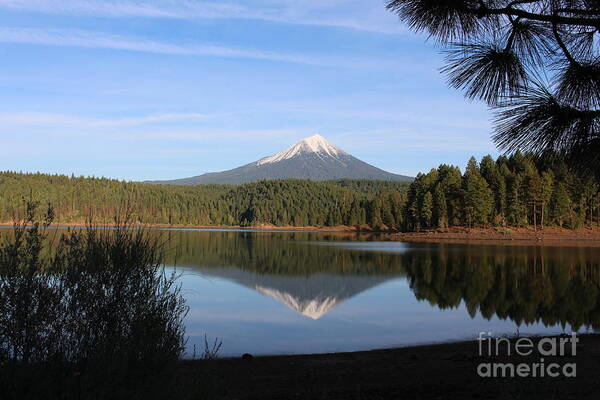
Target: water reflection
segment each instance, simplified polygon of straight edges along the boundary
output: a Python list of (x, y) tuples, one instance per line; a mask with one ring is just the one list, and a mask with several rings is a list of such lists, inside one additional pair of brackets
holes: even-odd
[(320, 318), (342, 302), (362, 292), (389, 280), (389, 276), (374, 275), (370, 276), (345, 276), (320, 273), (308, 276), (292, 276), (268, 274), (259, 274), (235, 268), (220, 268), (203, 268), (197, 269), (205, 276), (216, 277), (229, 280), (252, 289), (263, 295), (273, 298), (303, 316), (316, 320)]
[(600, 272), (598, 263), (600, 252), (598, 248), (570, 248), (424, 244), (412, 244), (380, 241), (377, 237), (342, 236), (307, 233), (193, 232), (168, 232), (169, 262), (188, 267), (206, 276), (221, 278), (253, 289), (282, 303), (299, 314), (318, 320), (338, 305), (362, 292), (399, 277), (406, 279), (415, 298), (443, 310), (452, 310), (464, 305), (472, 319), (479, 314), (488, 321), (494, 317), (512, 321), (518, 326), (541, 323), (545, 326), (600, 327)]
[(183, 292), (191, 308), (186, 321), (190, 350), (194, 345), (203, 346), (205, 334), (224, 339), (223, 355), (297, 353), (349, 351), (473, 338), (481, 331), (491, 331), (495, 334), (512, 333), (558, 333), (564, 330), (600, 330), (600, 248), (471, 245), (445, 244), (416, 244), (387, 241), (385, 236), (368, 235), (231, 231), (172, 231), (152, 231), (166, 242), (166, 263), (182, 272)]
[(585, 248), (497, 247), (457, 246), (449, 247), (439, 246), (425, 252), (409, 252), (404, 255), (402, 262), (412, 289), (417, 299), (425, 300), (441, 309), (457, 308), (463, 302), (472, 318), (479, 312), (486, 320), (496, 316), (502, 319), (510, 319), (518, 325), (540, 322), (546, 326), (559, 325), (564, 326), (571, 325), (575, 330), (584, 326), (596, 328), (600, 325), (599, 283), (600, 277), (598, 249)]

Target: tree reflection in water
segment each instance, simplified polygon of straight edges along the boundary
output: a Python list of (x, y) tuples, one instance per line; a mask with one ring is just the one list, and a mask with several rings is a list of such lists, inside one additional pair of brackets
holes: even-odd
[[(169, 244), (168, 263), (195, 268), (199, 266), (213, 274), (270, 293), (276, 292), (279, 298), (291, 298), (291, 302), (306, 304), (318, 298), (342, 301), (378, 283), (399, 277), (406, 277), (415, 297), (441, 309), (458, 308), (463, 302), (472, 318), (479, 314), (487, 319), (496, 317), (513, 321), (518, 325), (540, 322), (547, 326), (570, 325), (575, 329), (586, 327), (596, 329), (600, 327), (600, 248), (436, 244), (380, 243), (378, 236), (334, 235), (300, 232), (293, 233), (257, 232), (188, 232), (170, 231), (161, 233)], [(239, 270), (232, 277), (231, 267)], [(358, 246), (357, 238), (364, 242)], [(230, 267), (226, 274), (223, 267)], [(364, 285), (364, 278), (371, 282)]]

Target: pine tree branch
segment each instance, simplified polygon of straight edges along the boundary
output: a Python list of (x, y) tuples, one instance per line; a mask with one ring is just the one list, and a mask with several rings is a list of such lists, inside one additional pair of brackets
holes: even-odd
[(515, 26), (519, 21), (520, 17), (514, 20), (511, 17), (511, 22), (512, 28), (511, 32), (507, 41), (507, 43), (504, 49), (504, 52), (507, 52), (512, 49), (512, 46), (515, 38), (516, 32), (517, 31)]
[(557, 13), (579, 14), (583, 15), (592, 16), (600, 16), (600, 9), (591, 10), (587, 10), (571, 8), (561, 8), (556, 10)]
[(564, 42), (560, 36), (557, 25), (556, 23), (553, 23), (553, 28), (552, 26), (553, 33), (558, 44), (565, 56), (571, 64), (576, 65), (580, 65), (574, 58), (569, 51)]
[(510, 8), (514, 7), (516, 5), (520, 5), (530, 3), (535, 3), (539, 1), (540, 0), (517, 0), (512, 2), (506, 7)]
[[(577, 17), (573, 17), (554, 14), (549, 14), (535, 13), (525, 10), (517, 8), (513, 8), (511, 5), (501, 8), (488, 8), (487, 6), (480, 3), (479, 8), (466, 8), (464, 11), (475, 14), (481, 17), (497, 15), (513, 16), (540, 22), (547, 22), (575, 26), (591, 26), (596, 27), (600, 26), (600, 18)], [(531, 3), (535, 1), (527, 1), (527, 3)], [(517, 4), (525, 4), (519, 2)]]

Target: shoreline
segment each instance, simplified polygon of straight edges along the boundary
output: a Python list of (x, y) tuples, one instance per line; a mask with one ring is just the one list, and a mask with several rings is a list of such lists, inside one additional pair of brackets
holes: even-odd
[[(251, 226), (195, 225), (165, 224), (145, 224), (141, 223), (132, 225), (151, 229), (180, 230), (235, 230), (259, 232), (307, 232), (339, 234), (367, 234), (382, 235), (385, 240), (421, 243), (479, 244), (501, 244), (522, 245), (526, 244), (547, 245), (569, 245), (600, 246), (600, 227), (587, 227), (574, 230), (565, 228), (553, 227), (538, 228), (528, 227), (517, 228), (503, 227), (477, 228), (455, 227), (425, 230), (418, 232), (404, 232), (375, 230), (369, 227), (345, 226), (320, 227), (316, 226), (277, 226), (266, 224)], [(57, 224), (54, 228), (85, 228), (88, 224), (81, 222)], [(95, 225), (102, 228), (115, 227), (114, 223), (105, 223)], [(0, 222), (0, 227), (5, 228), (13, 226), (13, 222)]]
[[(482, 363), (539, 363), (540, 353), (529, 356), (509, 355), (479, 355), (479, 344), (476, 340), (357, 352), (308, 355), (263, 356), (206, 360), (179, 361), (179, 373), (185, 383), (201, 376), (210, 390), (204, 392), (209, 398), (232, 399), (290, 399), (305, 398), (328, 399), (386, 399), (391, 398), (488, 399), (522, 398), (535, 399), (559, 398), (596, 399), (600, 390), (597, 378), (598, 360), (600, 356), (600, 334), (583, 334), (578, 336), (576, 355), (552, 356), (545, 357), (545, 364), (556, 363), (562, 366), (566, 363), (576, 363), (577, 377), (543, 377), (483, 378), (478, 375), (477, 368)], [(543, 336), (527, 337), (537, 344)], [(510, 338), (513, 345), (517, 338)]]
[[(301, 232), (320, 232), (343, 233), (353, 232), (358, 233), (393, 233), (390, 231), (378, 231), (365, 227), (361, 228), (349, 226), (336, 226), (328, 227), (306, 226), (278, 226), (265, 224), (254, 226), (224, 225), (192, 225), (170, 224), (161, 224), (133, 223), (132, 227), (140, 227), (154, 229), (179, 230), (242, 230), (264, 232), (282, 231)], [(75, 222), (71, 223), (57, 223), (52, 225), (53, 229), (68, 228), (86, 228), (90, 225), (82, 222)], [(95, 227), (110, 228), (117, 226), (113, 223), (100, 223), (92, 225)], [(0, 222), (0, 228), (9, 228), (13, 226), (13, 222)]]
[(600, 227), (584, 228), (574, 230), (556, 227), (546, 227), (542, 230), (531, 227), (515, 228), (496, 227), (492, 228), (475, 228), (453, 227), (422, 232), (394, 233), (390, 235), (396, 240), (408, 242), (433, 243), (462, 244), (484, 244), (493, 245), (497, 244), (508, 245), (570, 246), (585, 247), (600, 247)]

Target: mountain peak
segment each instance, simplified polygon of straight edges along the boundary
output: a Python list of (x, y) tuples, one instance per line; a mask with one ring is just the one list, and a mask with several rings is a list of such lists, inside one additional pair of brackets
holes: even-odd
[(320, 181), (340, 179), (365, 179), (403, 181), (412, 181), (412, 178), (387, 172), (364, 162), (347, 153), (334, 145), (321, 135), (317, 134), (302, 140), (278, 153), (227, 171), (210, 173), (193, 177), (170, 181), (157, 181), (149, 183), (176, 184), (241, 184), (263, 180), (286, 179), (302, 179)]
[(343, 150), (339, 149), (322, 136), (317, 134), (306, 138), (276, 154), (262, 159), (257, 162), (257, 165), (261, 165), (279, 162), (282, 161), (293, 158), (304, 153), (314, 153), (337, 158), (338, 156), (346, 154)]
[(314, 135), (303, 139), (299, 142), (297, 144), (303, 143), (314, 148), (316, 150), (320, 148), (334, 147), (326, 138), (319, 134)]

